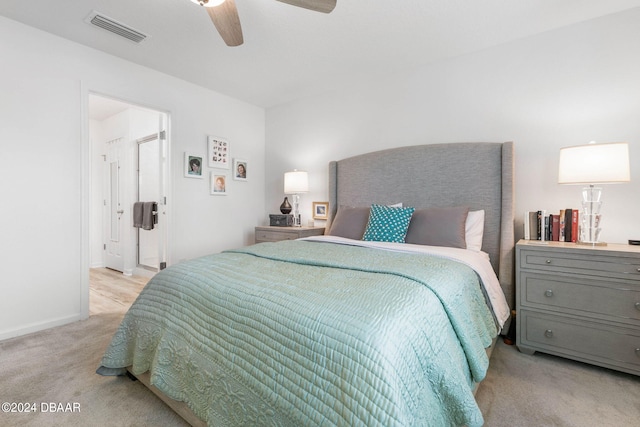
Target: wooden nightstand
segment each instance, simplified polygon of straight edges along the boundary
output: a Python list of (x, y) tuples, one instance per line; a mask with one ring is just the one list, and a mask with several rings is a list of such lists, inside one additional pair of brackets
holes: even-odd
[(320, 235), (324, 235), (325, 227), (289, 227), (267, 226), (257, 226), (255, 229), (255, 243), (268, 242), (273, 242), (285, 240), (294, 240), (299, 238)]
[(640, 247), (618, 244), (596, 247), (559, 242), (537, 243), (533, 241), (521, 240), (516, 246), (516, 291), (517, 329), (516, 344), (521, 352), (531, 354), (538, 351), (573, 359), (633, 374), (640, 375)]

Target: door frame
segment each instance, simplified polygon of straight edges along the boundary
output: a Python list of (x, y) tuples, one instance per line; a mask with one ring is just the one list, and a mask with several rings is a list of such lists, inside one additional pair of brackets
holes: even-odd
[(79, 267), (81, 271), (80, 295), (81, 319), (89, 318), (89, 280), (91, 241), (91, 216), (93, 212), (91, 204), (91, 192), (93, 168), (92, 164), (93, 150), (90, 134), (90, 123), (89, 96), (93, 95), (118, 101), (139, 108), (152, 110), (164, 115), (166, 121), (165, 132), (166, 137), (164, 142), (165, 146), (164, 185), (164, 219), (166, 224), (164, 236), (165, 252), (165, 262), (167, 267), (172, 264), (171, 253), (168, 249), (170, 245), (170, 231), (172, 227), (171, 203), (172, 199), (171, 136), (171, 112), (163, 108), (150, 105), (120, 96), (115, 96), (102, 91), (89, 88), (87, 83), (80, 81), (81, 137), (80, 163), (81, 185), (81, 246)]

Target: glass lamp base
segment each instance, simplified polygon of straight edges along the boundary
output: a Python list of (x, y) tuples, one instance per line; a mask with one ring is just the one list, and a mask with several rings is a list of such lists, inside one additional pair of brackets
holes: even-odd
[(300, 197), (298, 194), (294, 194), (293, 197), (294, 204), (293, 219), (293, 226), (296, 227), (301, 227), (301, 217), (299, 209), (299, 203)]
[(583, 199), (579, 230), (579, 237), (576, 243), (581, 245), (598, 246), (606, 246), (606, 242), (600, 242), (599, 237), (601, 232), (600, 223), (601, 223), (602, 189), (591, 184), (589, 187), (585, 187), (582, 192)]

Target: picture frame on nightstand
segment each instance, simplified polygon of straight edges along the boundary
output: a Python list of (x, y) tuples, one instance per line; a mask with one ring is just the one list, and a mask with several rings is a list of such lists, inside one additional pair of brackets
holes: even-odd
[(313, 202), (312, 206), (313, 210), (313, 219), (322, 220), (324, 220), (328, 219), (329, 206), (329, 202)]

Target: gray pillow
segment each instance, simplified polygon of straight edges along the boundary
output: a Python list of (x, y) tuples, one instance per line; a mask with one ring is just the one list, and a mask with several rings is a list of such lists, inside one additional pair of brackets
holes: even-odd
[(342, 237), (357, 240), (361, 240), (363, 236), (369, 219), (370, 207), (358, 207), (340, 206), (332, 222), (328, 235)]
[(423, 245), (452, 247), (466, 249), (465, 229), (465, 225), (469, 209), (468, 207), (449, 207), (441, 208), (416, 209), (411, 219), (405, 240), (406, 243)]

